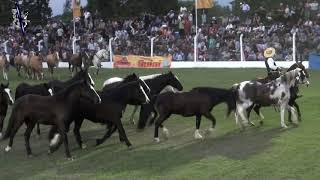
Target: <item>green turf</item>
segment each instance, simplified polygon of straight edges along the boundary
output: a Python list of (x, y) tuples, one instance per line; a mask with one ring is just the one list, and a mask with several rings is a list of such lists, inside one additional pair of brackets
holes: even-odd
[[(250, 179), (257, 180), (263, 179), (300, 180), (320, 179), (320, 149), (319, 142), (320, 138), (319, 97), (320, 83), (316, 82), (320, 79), (320, 72), (311, 71), (311, 84), (309, 88), (301, 87), (302, 98), (298, 100), (303, 114), (303, 120), (299, 127), (284, 131), (280, 129), (280, 115), (272, 108), (265, 108), (261, 110), (266, 117), (264, 127), (251, 127), (244, 132), (240, 132), (236, 127), (233, 115), (227, 119), (225, 115), (226, 105), (221, 105), (214, 109), (213, 113), (217, 119), (217, 127), (215, 132), (209, 135), (204, 132), (210, 125), (208, 120), (203, 119), (201, 127), (201, 133), (206, 136), (204, 140), (194, 140), (193, 135), (195, 127), (195, 118), (185, 118), (178, 116), (172, 116), (165, 124), (170, 131), (170, 138), (166, 141), (160, 133), (161, 143), (157, 144), (153, 141), (153, 127), (148, 127), (144, 132), (136, 132), (135, 128), (128, 122), (128, 116), (132, 108), (127, 109), (123, 120), (127, 134), (135, 148), (130, 152), (124, 144), (119, 143), (117, 133), (110, 139), (98, 147), (94, 146), (95, 138), (102, 137), (105, 128), (99, 124), (85, 122), (81, 130), (83, 139), (89, 148), (83, 150), (79, 149), (71, 131), (69, 138), (71, 153), (75, 157), (75, 161), (67, 161), (65, 158), (63, 145), (57, 153), (47, 156), (48, 145), (47, 136), (48, 127), (42, 126), (42, 133), (41, 138), (37, 139), (34, 132), (31, 138), (31, 146), (35, 157), (27, 158), (23, 139), (24, 127), (20, 129), (15, 139), (12, 151), (8, 153), (3, 152), (7, 142), (0, 142), (0, 179), (119, 179), (241, 179)], [(230, 87), (234, 83), (260, 76), (264, 76), (266, 70), (258, 69), (183, 69), (174, 71), (181, 80), (186, 90), (196, 86)], [(93, 75), (95, 81), (99, 90), (104, 80), (113, 76), (118, 76), (122, 77), (131, 72), (135, 72), (141, 75), (163, 72), (159, 70), (124, 70), (103, 70), (98, 77)], [(13, 89), (24, 79), (16, 77), (16, 72), (12, 71), (9, 76), (11, 78), (10, 85)], [(67, 79), (71, 75), (65, 70), (60, 70), (56, 76), (60, 79)], [(252, 113), (252, 119), (257, 123), (258, 117)]]

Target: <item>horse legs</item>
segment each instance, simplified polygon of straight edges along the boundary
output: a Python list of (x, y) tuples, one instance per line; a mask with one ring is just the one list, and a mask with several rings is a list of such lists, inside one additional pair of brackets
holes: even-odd
[(199, 131), (201, 122), (201, 115), (197, 115), (196, 118), (196, 129), (194, 135), (195, 139), (202, 139), (203, 138)]
[(211, 132), (213, 131), (216, 125), (216, 120), (214, 116), (209, 112), (204, 115), (207, 119), (211, 120), (212, 124), (212, 125), (209, 129), (208, 131)]
[[(294, 101), (292, 101), (294, 102), (288, 105), (293, 106), (297, 109), (296, 110), (298, 115), (298, 119), (301, 123), (301, 112), (298, 104)], [(291, 124), (292, 122), (291, 115), (291, 111), (289, 108), (288, 113), (288, 120)]]
[(41, 124), (37, 123), (37, 136), (40, 137), (40, 125)]
[(119, 136), (121, 136), (121, 137), (125, 142), (129, 149), (133, 146), (132, 145), (128, 139), (125, 131), (122, 124), (121, 119), (118, 119), (116, 122), (116, 127), (118, 128)]
[(255, 111), (258, 116), (259, 114), (260, 119), (259, 123), (260, 121), (260, 125), (264, 125), (263, 124), (264, 117), (260, 110), (261, 106), (262, 105), (255, 105), (254, 110)]
[(1, 115), (0, 118), (0, 140), (2, 137), (3, 124), (5, 117), (6, 116)]
[(58, 127), (59, 131), (59, 132), (62, 138), (63, 144), (64, 142), (65, 149), (65, 153), (67, 158), (70, 159), (71, 157), (71, 156), (69, 148), (67, 133), (66, 134), (65, 128), (60, 127), (59, 129)]
[(49, 136), (48, 137), (50, 142), (48, 154), (54, 153), (54, 152), (58, 150), (62, 143), (62, 141), (58, 138), (60, 138), (60, 134), (58, 133), (57, 126), (52, 126), (49, 132)]
[(81, 149), (85, 149), (87, 147), (85, 146), (87, 145), (83, 144), (82, 139), (80, 133), (80, 129), (84, 119), (82, 118), (77, 120), (76, 119), (74, 127), (74, 131), (73, 131), (77, 142), (79, 146)]
[[(115, 124), (112, 129), (112, 127), (108, 128), (108, 130), (105, 134), (101, 139), (96, 139), (96, 146), (100, 145), (100, 144), (104, 143), (104, 141), (108, 139), (117, 129), (117, 127)], [(121, 142), (121, 137), (119, 132), (119, 137)]]
[(21, 75), (20, 73), (21, 67), (20, 65), (16, 65), (16, 69), (18, 73), (19, 78)]
[(5, 149), (6, 152), (9, 152), (11, 149), (13, 144), (13, 140), (17, 132), (23, 123), (23, 121), (21, 121), (19, 122), (14, 120), (14, 124), (15, 123), (10, 133), (10, 138), (9, 143)]
[(166, 134), (168, 134), (168, 130), (163, 126), (162, 125), (163, 122), (170, 117), (171, 114), (164, 114), (159, 112), (160, 115), (159, 116), (155, 123), (154, 139), (156, 142), (160, 142), (159, 135), (158, 136), (159, 127), (162, 127), (165, 132), (166, 130)]
[(143, 104), (145, 105), (141, 105), (140, 114), (139, 116), (138, 129), (143, 129), (145, 126), (149, 118), (150, 114), (153, 110), (153, 105), (149, 104)]
[(154, 122), (158, 115), (157, 111), (153, 108), (153, 111), (154, 115), (149, 122), (149, 126), (151, 126)]
[(8, 76), (6, 70), (6, 68), (4, 67), (2, 68), (3, 74), (3, 78), (6, 80), (8, 80)]
[(134, 126), (135, 123), (134, 119), (134, 115), (138, 109), (138, 106), (134, 106), (134, 109), (130, 117), (130, 121)]
[(27, 128), (24, 134), (25, 141), (25, 145), (27, 153), (28, 156), (31, 157), (32, 157), (32, 152), (30, 146), (30, 136), (33, 129), (35, 125), (35, 123), (34, 122), (30, 122), (28, 123), (27, 124)]
[(284, 104), (283, 103), (280, 107), (280, 111), (281, 121), (281, 127), (285, 129), (287, 128), (287, 127), (284, 120), (285, 116), (286, 105)]

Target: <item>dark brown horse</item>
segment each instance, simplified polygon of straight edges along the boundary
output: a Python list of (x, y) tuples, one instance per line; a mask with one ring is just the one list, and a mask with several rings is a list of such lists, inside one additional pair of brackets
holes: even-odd
[[(50, 87), (50, 85), (46, 83), (43, 83), (35, 85), (30, 85), (26, 83), (21, 83), (17, 86), (15, 94), (15, 100), (19, 99), (19, 98), (28, 94), (32, 94), (44, 96), (52, 96), (54, 91), (54, 88), (52, 87)], [(40, 136), (40, 130), (39, 123), (37, 123), (37, 135)]]
[[(150, 102), (149, 101), (148, 97), (144, 90), (142, 80), (135, 81), (126, 83), (121, 83), (120, 85), (110, 89), (105, 90), (99, 93), (102, 100), (101, 104), (94, 104), (86, 100), (81, 100), (79, 104), (81, 109), (80, 114), (76, 114), (72, 117), (75, 119), (74, 133), (80, 148), (84, 148), (86, 146), (82, 144), (80, 133), (80, 128), (84, 119), (94, 122), (108, 125), (108, 129), (103, 138), (96, 140), (96, 145), (100, 145), (108, 138), (118, 129), (120, 139), (125, 141), (126, 145), (131, 149), (131, 144), (127, 137), (121, 121), (123, 112), (128, 104), (135, 105), (142, 104)], [(55, 135), (56, 131), (56, 127), (53, 127), (50, 131), (49, 137), (51, 142), (51, 150), (55, 152), (61, 144), (61, 141), (57, 142), (60, 139)]]
[(69, 63), (69, 69), (71, 64), (72, 68), (72, 71), (71, 69), (72, 75), (72, 76), (74, 75), (74, 71), (77, 72), (78, 72), (78, 68), (80, 70), (82, 70), (82, 65), (85, 61), (86, 63), (88, 58), (89, 59), (90, 57), (88, 53), (84, 51), (80, 52), (82, 53), (73, 54), (70, 59)]
[(1, 83), (0, 88), (0, 138), (2, 137), (3, 123), (5, 119), (7, 113), (8, 105), (12, 105), (14, 103), (13, 99), (11, 95), (11, 90), (9, 88), (9, 83), (5, 85)]
[(47, 125), (52, 125), (56, 126), (59, 133), (65, 146), (65, 153), (67, 158), (71, 158), (71, 156), (68, 145), (67, 130), (66, 124), (68, 124), (73, 121), (72, 115), (80, 113), (79, 108), (79, 100), (84, 99), (95, 104), (100, 103), (101, 101), (100, 97), (97, 93), (92, 86), (85, 81), (79, 81), (52, 96), (27, 95), (20, 98), (14, 105), (12, 112), (4, 138), (5, 139), (10, 138), (9, 145), (5, 148), (6, 152), (11, 150), (13, 144), (13, 140), (15, 135), (23, 123), (25, 123), (27, 127), (24, 135), (25, 137), (25, 144), (28, 156), (32, 156), (32, 152), (29, 143), (30, 136), (35, 124), (39, 122), (39, 123)]
[(163, 129), (164, 134), (167, 136), (169, 133), (168, 129), (163, 126), (163, 122), (169, 118), (173, 114), (177, 114), (186, 117), (196, 116), (196, 130), (193, 136), (197, 139), (201, 139), (202, 137), (199, 131), (201, 120), (201, 116), (204, 116), (212, 122), (212, 125), (209, 131), (213, 131), (215, 127), (216, 123), (216, 119), (211, 112), (214, 107), (219, 104), (224, 102), (227, 103), (228, 109), (228, 115), (235, 110), (235, 99), (234, 92), (231, 88), (230, 90), (225, 89), (204, 87), (198, 87), (200, 88), (195, 88), (188, 92), (170, 92), (159, 94), (157, 98), (155, 103), (155, 107), (156, 111), (159, 115), (155, 122), (155, 126), (154, 137), (156, 142), (160, 141), (158, 134), (159, 126)]

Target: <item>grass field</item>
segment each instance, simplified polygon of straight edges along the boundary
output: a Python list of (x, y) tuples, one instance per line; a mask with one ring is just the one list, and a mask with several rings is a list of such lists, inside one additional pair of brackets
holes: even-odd
[[(13, 150), (9, 153), (3, 152), (8, 141), (0, 142), (0, 180), (17, 179), (138, 179), (224, 179), (238, 180), (249, 179), (258, 180), (262, 179), (279, 180), (295, 179), (300, 180), (320, 179), (320, 118), (319, 114), (320, 106), (319, 96), (320, 84), (320, 72), (311, 71), (311, 84), (309, 88), (301, 87), (302, 98), (298, 100), (302, 111), (303, 119), (298, 128), (291, 128), (285, 131), (280, 129), (280, 114), (272, 108), (263, 108), (262, 112), (266, 116), (264, 127), (251, 127), (244, 132), (240, 132), (236, 127), (233, 115), (226, 119), (226, 106), (223, 104), (214, 109), (213, 113), (217, 119), (216, 131), (209, 135), (204, 132), (210, 125), (210, 121), (203, 119), (201, 126), (201, 133), (206, 136), (204, 140), (195, 140), (193, 136), (195, 125), (195, 118), (185, 118), (178, 116), (172, 116), (165, 124), (170, 131), (170, 138), (166, 140), (160, 135), (161, 142), (157, 145), (153, 140), (153, 127), (149, 127), (142, 132), (138, 132), (128, 121), (128, 116), (133, 108), (128, 108), (123, 119), (128, 136), (134, 147), (130, 152), (125, 145), (119, 142), (117, 133), (110, 139), (100, 146), (94, 147), (95, 139), (103, 135), (105, 127), (100, 125), (89, 122), (84, 123), (81, 130), (83, 139), (89, 148), (82, 150), (78, 148), (71, 130), (69, 137), (71, 152), (75, 159), (74, 161), (66, 161), (63, 145), (59, 151), (51, 155), (47, 155), (48, 143), (47, 137), (48, 127), (42, 126), (42, 133), (40, 139), (36, 138), (34, 130), (30, 142), (35, 157), (27, 159), (23, 136), (24, 127), (20, 129), (14, 141)], [(264, 76), (265, 70), (257, 69), (182, 69), (174, 71), (182, 82), (186, 91), (197, 86), (228, 87), (237, 82)], [(161, 70), (103, 70), (99, 76), (92, 75), (99, 90), (104, 80), (110, 77), (117, 76), (122, 77), (132, 72), (144, 75), (162, 72)], [(16, 77), (16, 72), (11, 71), (9, 78), (11, 78), (10, 85), (13, 91), (19, 82), (24, 79)], [(60, 70), (56, 77), (64, 80), (70, 77), (68, 70)], [(257, 121), (258, 117), (252, 112), (252, 120)]]

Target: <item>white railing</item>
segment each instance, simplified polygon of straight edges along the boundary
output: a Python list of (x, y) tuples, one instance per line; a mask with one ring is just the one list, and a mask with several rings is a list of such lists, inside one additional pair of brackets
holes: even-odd
[(73, 54), (76, 54), (76, 49), (75, 48), (76, 42), (80, 40), (80, 35), (77, 39), (74, 35), (72, 44)]

